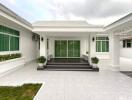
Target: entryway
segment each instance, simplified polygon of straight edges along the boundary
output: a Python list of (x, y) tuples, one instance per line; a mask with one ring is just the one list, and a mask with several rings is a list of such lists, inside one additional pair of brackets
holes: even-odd
[(62, 58), (79, 58), (80, 56), (80, 40), (55, 40), (55, 57)]

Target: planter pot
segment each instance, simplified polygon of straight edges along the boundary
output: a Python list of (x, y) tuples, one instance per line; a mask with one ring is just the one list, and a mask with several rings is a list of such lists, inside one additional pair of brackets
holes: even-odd
[(42, 63), (38, 63), (38, 67), (41, 68), (43, 68), (44, 64)]
[(93, 63), (92, 66), (93, 64), (93, 68), (98, 68), (97, 64)]

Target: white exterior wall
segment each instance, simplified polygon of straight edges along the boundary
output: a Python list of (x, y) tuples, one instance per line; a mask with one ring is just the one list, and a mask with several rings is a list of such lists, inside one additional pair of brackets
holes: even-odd
[(35, 59), (36, 59), (36, 58), (38, 55), (38, 49), (37, 42), (32, 40), (32, 33), (30, 32), (24, 31), (20, 31), (20, 51), (25, 59), (27, 63), (28, 62), (31, 61)]
[(120, 52), (120, 71), (132, 71), (132, 62), (131, 64), (132, 60), (132, 56), (131, 51), (132, 53), (132, 48), (125, 48), (121, 47)]
[(132, 59), (132, 54), (129, 54), (132, 52), (132, 48), (121, 48), (120, 51), (120, 56), (125, 58)]
[[(5, 54), (16, 53), (21, 53), (22, 55), (22, 59), (15, 60), (15, 63), (14, 60), (10, 61), (12, 60), (8, 61), (0, 62), (0, 73), (13, 69), (19, 67), (19, 66), (24, 64), (25, 63), (29, 62), (35, 59), (36, 59), (36, 58), (38, 55), (38, 49), (37, 42), (33, 41), (32, 38), (32, 32), (25, 29), (26, 28), (21, 27), (18, 25), (6, 20), (7, 21), (4, 21), (0, 19), (0, 24), (5, 26), (19, 31), (20, 33), (20, 42), (19, 47), (20, 45), (19, 49), (21, 50), (17, 51), (10, 51), (12, 52), (8, 51), (4, 52), (0, 52), (1, 55)], [(10, 64), (10, 68), (9, 66)]]
[[(47, 37), (45, 35), (41, 35), (40, 38), (40, 49), (39, 53), (40, 51), (40, 56), (44, 56), (47, 57)], [(43, 41), (41, 40), (43, 37)]]
[[(99, 58), (99, 63), (98, 66), (99, 66), (100, 70), (106, 70), (106, 69), (111, 69), (109, 68), (110, 67), (111, 58), (110, 58), (110, 52), (107, 52), (107, 53), (96, 52), (96, 36), (100, 36), (96, 34), (92, 34), (92, 35), (90, 35), (90, 57), (98, 57)], [(93, 38), (94, 38), (94, 41), (93, 41)], [(101, 35), (100, 35), (101, 36)], [(109, 42), (110, 43), (110, 42)], [(109, 49), (110, 49), (110, 48)]]

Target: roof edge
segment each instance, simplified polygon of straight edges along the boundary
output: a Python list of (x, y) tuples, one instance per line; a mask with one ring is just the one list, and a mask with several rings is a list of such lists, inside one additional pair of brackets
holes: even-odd
[[(104, 27), (104, 29), (108, 28), (118, 23), (125, 19), (126, 19), (131, 16), (132, 16), (132, 13), (130, 13), (124, 16), (125, 17), (120, 18), (117, 20), (108, 25)], [(110, 29), (111, 29), (112, 28), (110, 28)]]
[[(23, 24), (30, 28), (32, 28), (32, 24), (23, 18), (21, 17), (17, 14), (8, 8), (4, 5), (0, 3), (0, 10), (4, 13), (18, 21)], [(25, 26), (25, 28), (26, 28), (26, 27)]]

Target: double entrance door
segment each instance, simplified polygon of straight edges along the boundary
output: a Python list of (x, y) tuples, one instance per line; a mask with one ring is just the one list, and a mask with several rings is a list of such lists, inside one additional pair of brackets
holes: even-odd
[(73, 57), (77, 58), (75, 57), (80, 57), (80, 40), (55, 40), (55, 57), (70, 58), (75, 58)]

